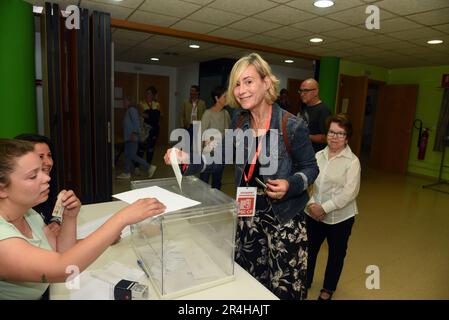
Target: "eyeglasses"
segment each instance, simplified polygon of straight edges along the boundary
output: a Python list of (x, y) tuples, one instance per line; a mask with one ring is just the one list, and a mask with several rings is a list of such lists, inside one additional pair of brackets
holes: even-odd
[(342, 138), (343, 138), (348, 134), (345, 132), (335, 132), (331, 130), (329, 130), (327, 134), (330, 137), (337, 137), (341, 139)]
[(316, 88), (311, 88), (313, 89), (299, 89), (298, 92), (299, 94), (306, 93), (316, 90)]

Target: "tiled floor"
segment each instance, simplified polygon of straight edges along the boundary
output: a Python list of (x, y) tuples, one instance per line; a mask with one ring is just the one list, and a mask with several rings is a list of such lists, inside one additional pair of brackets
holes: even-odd
[[(393, 175), (369, 170), (362, 171), (362, 182), (358, 200), (359, 212), (351, 236), (344, 268), (337, 290), (334, 295), (334, 300), (357, 299), (449, 299), (449, 195), (421, 187), (433, 181), (411, 176)], [(327, 256), (327, 245), (324, 243), (318, 258), (315, 280), (309, 292), (309, 299), (316, 299), (321, 288)], [(170, 167), (162, 163), (162, 147), (155, 155), (154, 164), (159, 166), (153, 178), (173, 177)], [(233, 166), (228, 166), (225, 171), (222, 190), (234, 198)], [(373, 276), (365, 271), (370, 266), (377, 266), (379, 271), (380, 289), (367, 289), (366, 284)], [(129, 190), (129, 181), (122, 181), (115, 179), (114, 192)], [(132, 177), (134, 179), (146, 179), (145, 175)]]

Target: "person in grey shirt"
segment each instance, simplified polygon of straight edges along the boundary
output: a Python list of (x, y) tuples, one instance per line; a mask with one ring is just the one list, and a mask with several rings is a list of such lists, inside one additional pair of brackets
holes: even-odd
[(117, 179), (131, 179), (131, 166), (133, 166), (133, 162), (140, 164), (147, 172), (150, 167), (148, 163), (142, 158), (137, 155), (138, 148), (138, 144), (140, 139), (140, 117), (139, 112), (131, 97), (126, 97), (123, 101), (124, 106), (127, 110), (124, 116), (123, 122), (124, 138), (124, 150), (125, 158), (124, 171), (121, 175), (117, 176)]
[[(226, 102), (226, 87), (218, 86), (210, 93), (215, 104), (204, 112), (201, 122), (201, 129), (202, 133), (208, 129), (216, 129), (222, 136), (214, 137), (214, 141), (221, 141), (222, 137), (224, 137), (225, 129), (229, 129), (231, 121), (229, 112), (224, 109)], [(221, 182), (224, 169), (224, 164), (223, 164), (216, 167), (212, 173), (200, 173), (200, 179), (209, 184), (209, 177), (212, 176), (212, 188), (221, 189)], [(206, 144), (206, 148), (212, 142), (207, 140)]]

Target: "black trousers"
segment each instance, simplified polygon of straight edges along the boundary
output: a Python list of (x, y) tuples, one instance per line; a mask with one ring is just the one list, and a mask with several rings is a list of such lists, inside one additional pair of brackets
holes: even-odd
[(315, 265), (318, 253), (323, 242), (326, 238), (329, 248), (329, 252), (324, 279), (323, 288), (331, 291), (335, 291), (342, 271), (348, 243), (354, 221), (354, 217), (333, 225), (326, 224), (322, 222), (319, 222), (307, 216), (307, 231), (309, 244), (307, 270), (307, 286), (310, 287), (313, 281)]

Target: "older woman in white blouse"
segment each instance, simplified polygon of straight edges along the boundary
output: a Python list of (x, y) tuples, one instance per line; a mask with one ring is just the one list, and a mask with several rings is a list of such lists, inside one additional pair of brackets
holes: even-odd
[(320, 293), (319, 300), (330, 300), (339, 280), (343, 267), (348, 241), (354, 221), (354, 217), (358, 213), (356, 201), (360, 185), (360, 163), (358, 158), (351, 150), (347, 143), (352, 133), (352, 126), (345, 114), (337, 114), (327, 119), (327, 147), (315, 154), (320, 171), (318, 178), (314, 181), (313, 193), (307, 206), (306, 212), (308, 216), (307, 223), (309, 246), (308, 254), (307, 285), (309, 289), (312, 283), (317, 256), (323, 241), (327, 239), (329, 251), (323, 286)]

